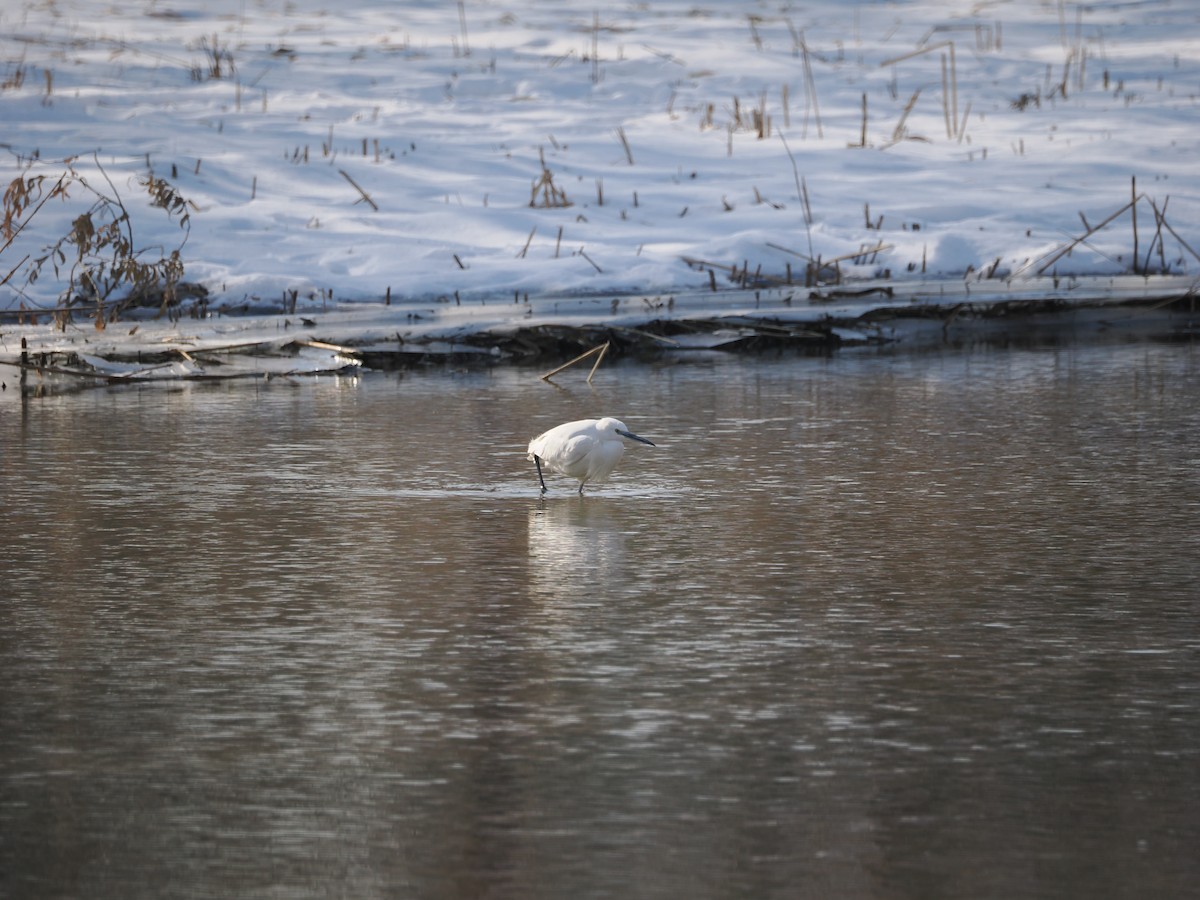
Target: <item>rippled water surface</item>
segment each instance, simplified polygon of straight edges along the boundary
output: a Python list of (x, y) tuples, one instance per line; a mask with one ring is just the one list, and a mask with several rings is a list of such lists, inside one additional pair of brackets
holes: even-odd
[[(0, 897), (672, 897), (1168, 897), (1196, 892), (1200, 868), (1200, 350), (1190, 346), (1133, 344), (787, 360), (716, 359), (679, 365), (602, 367), (592, 388), (565, 372), (557, 389), (524, 369), (202, 387), (103, 389), (0, 405)], [(610, 483), (581, 497), (559, 476), (543, 500), (523, 445), (550, 424), (612, 413), (659, 446), (632, 445)]]

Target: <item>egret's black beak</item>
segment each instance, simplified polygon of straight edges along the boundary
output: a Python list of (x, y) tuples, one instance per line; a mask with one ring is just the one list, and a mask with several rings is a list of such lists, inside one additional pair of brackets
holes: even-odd
[(616, 429), (616, 433), (627, 438), (652, 446), (656, 446), (653, 442), (649, 440), (631, 432), (619, 429)]

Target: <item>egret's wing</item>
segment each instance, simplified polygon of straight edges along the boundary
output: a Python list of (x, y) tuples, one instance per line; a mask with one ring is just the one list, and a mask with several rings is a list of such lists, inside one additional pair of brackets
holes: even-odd
[(562, 446), (570, 440), (566, 436), (578, 431), (578, 426), (586, 424), (586, 422), (568, 422), (550, 429), (538, 435), (530, 441), (527, 450), (530, 460), (535, 454), (545, 461), (554, 457), (562, 451)]
[(593, 437), (586, 435), (576, 435), (565, 442), (553, 456), (553, 463), (560, 467), (569, 468), (582, 461), (592, 449), (596, 442)]

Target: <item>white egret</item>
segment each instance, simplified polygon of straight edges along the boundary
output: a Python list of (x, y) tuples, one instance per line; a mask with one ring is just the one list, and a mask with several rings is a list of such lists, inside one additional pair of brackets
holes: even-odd
[(622, 437), (654, 446), (653, 442), (629, 431), (623, 422), (611, 417), (568, 422), (553, 428), (532, 439), (528, 446), (528, 458), (536, 463), (542, 493), (546, 492), (542, 469), (543, 462), (547, 469), (579, 480), (579, 493), (583, 494), (584, 483), (604, 481), (620, 460), (625, 449)]

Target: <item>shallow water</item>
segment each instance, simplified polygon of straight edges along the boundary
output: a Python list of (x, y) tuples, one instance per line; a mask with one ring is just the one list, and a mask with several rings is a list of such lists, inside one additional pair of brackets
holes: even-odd
[[(6, 515), (0, 565), (0, 889), (2, 897), (943, 897), (1182, 896), (1200, 884), (1200, 350), (1150, 343), (756, 361), (717, 357), (682, 365), (606, 366), (589, 389), (580, 372), (549, 386), (528, 369), (194, 387), (107, 389), (0, 405), (0, 495)], [(577, 497), (571, 480), (555, 477), (544, 500), (522, 449), (531, 436), (561, 420), (612, 413), (659, 446), (632, 445), (610, 483)]]

